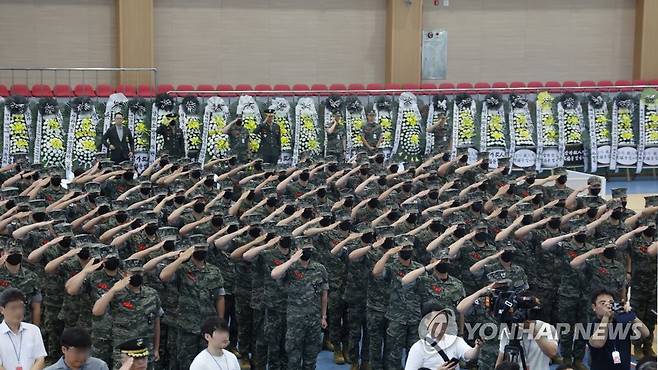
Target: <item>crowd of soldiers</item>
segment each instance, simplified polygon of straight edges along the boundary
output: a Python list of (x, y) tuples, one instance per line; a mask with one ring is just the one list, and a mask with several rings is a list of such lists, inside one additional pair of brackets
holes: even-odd
[[(351, 364), (352, 370), (400, 370), (405, 351), (417, 340), (422, 304), (437, 303), (458, 313), (462, 336), (465, 323), (496, 322), (481, 302), (492, 286), (492, 272), (503, 271), (513, 289), (525, 290), (542, 301), (538, 319), (551, 323), (584, 323), (592, 319), (586, 308), (590, 291), (603, 287), (615, 290), (621, 300), (630, 291), (630, 305), (652, 331), (655, 325), (656, 287), (655, 239), (658, 196), (646, 197), (646, 207), (637, 213), (627, 208), (625, 189), (613, 189), (611, 201), (602, 199), (599, 177), (591, 177), (584, 188), (567, 188), (567, 172), (559, 167), (550, 174), (511, 170), (509, 161), (501, 158), (492, 169), (485, 154), (469, 165), (465, 153), (438, 152), (419, 164), (399, 163), (374, 149), (348, 160), (331, 155), (320, 159), (305, 158), (294, 167), (282, 168), (264, 148), (259, 159), (244, 152), (203, 164), (162, 154), (140, 175), (131, 162), (115, 164), (99, 154), (94, 166), (68, 180), (60, 168), (45, 168), (21, 158), (0, 170), (2, 190), (0, 291), (15, 286), (28, 297), (26, 320), (42, 328), (50, 363), (60, 357), (58, 337), (64, 328), (81, 327), (90, 331), (93, 340), (92, 355), (118, 365), (117, 345), (133, 338), (145, 338), (156, 369), (186, 369), (204, 346), (199, 324), (215, 315), (228, 321), (231, 331), (230, 350), (238, 356), (243, 370), (315, 369), (317, 355), (323, 348), (332, 352), (335, 364)], [(552, 360), (581, 367), (586, 341), (573, 339), (573, 332), (564, 332), (560, 339), (561, 356)], [(464, 365), (493, 370), (498, 352), (497, 340), (486, 340), (477, 363)], [(652, 336), (635, 346), (636, 355), (651, 355)]]

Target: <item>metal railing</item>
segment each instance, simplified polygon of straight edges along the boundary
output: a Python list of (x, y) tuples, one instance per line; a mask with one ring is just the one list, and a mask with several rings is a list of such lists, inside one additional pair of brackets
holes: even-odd
[[(62, 68), (58, 67), (0, 67), (0, 71), (6, 71), (10, 72), (10, 76), (11, 84), (14, 84), (18, 76), (22, 77), (24, 73), (25, 78), (20, 80), (31, 86), (30, 81), (37, 81), (41, 84), (44, 84), (44, 74), (52, 76), (54, 83), (50, 83), (54, 85), (58, 83), (58, 71), (60, 75), (63, 73), (67, 76), (66, 83), (72, 87), (72, 74), (78, 74), (81, 78), (77, 80), (84, 84), (93, 81), (96, 87), (99, 83), (99, 73), (138, 72), (151, 72), (153, 83), (148, 85), (157, 86), (158, 80), (157, 74), (159, 69), (152, 67), (139, 68), (121, 67), (66, 67)], [(29, 79), (34, 73), (38, 73), (37, 79), (33, 80)], [(89, 73), (93, 74), (93, 78), (89, 78)], [(117, 78), (114, 75), (110, 80), (111, 81)], [(113, 85), (116, 83), (108, 82)]]

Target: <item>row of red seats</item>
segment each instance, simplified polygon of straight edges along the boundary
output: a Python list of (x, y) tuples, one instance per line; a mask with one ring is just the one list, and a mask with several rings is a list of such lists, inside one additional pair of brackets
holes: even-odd
[[(567, 91), (580, 92), (590, 91), (593, 87), (605, 92), (622, 92), (639, 91), (644, 88), (635, 86), (652, 85), (658, 85), (658, 80), (645, 81), (641, 80), (620, 80), (613, 82), (608, 80), (596, 81), (565, 81), (561, 83), (557, 81), (550, 81), (543, 83), (539, 81), (526, 82), (495, 82), (491, 84), (486, 82), (454, 84), (450, 83), (398, 84), (392, 83), (382, 84), (374, 83), (365, 85), (361, 84), (315, 84), (311, 85), (301, 84), (290, 85), (284, 84), (271, 85), (261, 84), (256, 85), (240, 84), (235, 86), (224, 84), (216, 85), (180, 85), (176, 86), (169, 84), (158, 85), (155, 90), (149, 85), (141, 85), (137, 86), (124, 84), (115, 87), (105, 84), (100, 84), (95, 88), (88, 84), (80, 84), (73, 87), (63, 84), (55, 85), (52, 89), (48, 84), (34, 84), (31, 89), (25, 84), (13, 84), (9, 90), (5, 85), (0, 85), (0, 96), (17, 95), (39, 97), (72, 97), (77, 96), (108, 97), (114, 93), (122, 93), (128, 97), (138, 96), (148, 98), (153, 97), (158, 94), (170, 91), (194, 91), (197, 96), (210, 96), (216, 94), (210, 93), (203, 93), (203, 91), (221, 91), (224, 96), (239, 96), (235, 91), (259, 91), (252, 95), (261, 96), (279, 95), (288, 91), (302, 91), (298, 95), (306, 95), (303, 91), (319, 91), (318, 95), (330, 95), (321, 91), (344, 91), (344, 95), (384, 95), (386, 92), (368, 92), (372, 90), (401, 90), (410, 91), (421, 94), (430, 94), (430, 90), (438, 89), (447, 94), (455, 94), (464, 92), (484, 94), (492, 92), (509, 93), (516, 89), (521, 92), (533, 92), (543, 88), (554, 93), (559, 93)], [(173, 95), (184, 96), (192, 94), (180, 92)]]

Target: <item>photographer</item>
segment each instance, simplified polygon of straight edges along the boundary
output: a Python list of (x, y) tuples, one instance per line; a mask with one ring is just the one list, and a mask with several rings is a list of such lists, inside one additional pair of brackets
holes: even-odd
[(428, 304), (423, 306), (423, 318), (420, 323), (419, 332), (420, 339), (410, 349), (404, 370), (430, 369), (435, 370), (448, 370), (459, 369), (458, 365), (460, 360), (470, 361), (475, 359), (479, 356), (482, 340), (476, 340), (475, 347), (471, 347), (460, 337), (456, 336), (457, 326), (455, 319), (454, 312), (448, 309), (443, 309), (439, 304)]
[[(592, 309), (596, 316), (594, 329), (588, 343), (590, 354), (590, 368), (598, 370), (630, 370), (630, 354), (631, 340), (649, 336), (649, 331), (645, 324), (638, 318), (634, 312), (624, 312), (619, 306), (615, 305), (615, 294), (605, 289), (594, 291), (591, 299)], [(632, 325), (632, 333), (624, 329), (614, 327), (619, 324)]]

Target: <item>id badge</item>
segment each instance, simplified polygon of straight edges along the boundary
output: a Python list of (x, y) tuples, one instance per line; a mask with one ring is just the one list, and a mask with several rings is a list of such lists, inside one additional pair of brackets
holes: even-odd
[(613, 351), (612, 354), (613, 363), (616, 364), (621, 364), (621, 360), (620, 353), (617, 351)]

